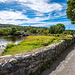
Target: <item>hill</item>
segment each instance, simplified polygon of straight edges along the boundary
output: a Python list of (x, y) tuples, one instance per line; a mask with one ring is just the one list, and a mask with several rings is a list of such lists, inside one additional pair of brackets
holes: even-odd
[[(18, 25), (6, 24), (0, 24), (0, 30), (2, 28), (13, 27), (13, 26), (18, 27)], [(19, 25), (19, 27), (20, 27), (20, 26)]]

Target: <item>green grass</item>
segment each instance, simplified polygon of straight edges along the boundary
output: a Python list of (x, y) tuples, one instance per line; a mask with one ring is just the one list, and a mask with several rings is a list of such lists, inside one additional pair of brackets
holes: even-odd
[[(43, 36), (45, 35), (41, 36), (37, 35), (38, 36), (28, 36), (28, 38), (23, 40), (22, 39), (22, 43), (21, 41), (20, 43), (16, 45), (12, 44), (8, 44), (1, 55), (9, 55), (7, 54), (15, 55), (15, 54), (27, 51), (29, 51), (42, 47), (55, 43), (60, 42), (60, 41), (62, 38), (66, 38), (66, 35), (61, 35), (61, 34), (58, 36), (53, 35), (55, 36)], [(68, 38), (68, 37), (67, 36), (67, 38)]]

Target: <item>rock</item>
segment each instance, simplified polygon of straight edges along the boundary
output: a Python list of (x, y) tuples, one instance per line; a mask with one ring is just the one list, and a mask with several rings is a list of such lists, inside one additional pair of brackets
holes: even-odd
[(13, 67), (12, 66), (10, 63), (6, 62), (6, 63), (2, 65), (4, 69), (9, 68)]
[(12, 64), (17, 63), (17, 59), (13, 58), (9, 60), (9, 64), (10, 63)]
[(2, 64), (0, 62), (0, 71), (2, 68)]
[(3, 58), (13, 57), (11, 56), (13, 55), (4, 55), (6, 56), (1, 56), (0, 59)]
[(22, 58), (27, 59), (28, 59), (32, 57), (32, 55), (26, 55)]
[(24, 59), (20, 56), (15, 56), (15, 57), (18, 61), (22, 61)]

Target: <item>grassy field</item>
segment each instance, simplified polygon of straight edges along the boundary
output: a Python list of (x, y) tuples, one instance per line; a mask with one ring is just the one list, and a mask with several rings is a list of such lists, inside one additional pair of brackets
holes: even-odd
[(41, 36), (38, 35), (36, 36), (31, 35), (33, 36), (27, 36), (29, 37), (23, 40), (21, 40), (23, 41), (16, 45), (14, 44), (8, 44), (4, 50), (2, 54), (3, 55), (9, 55), (7, 54), (15, 55), (15, 54), (27, 51), (29, 51), (42, 47), (55, 43), (60, 42), (60, 40), (64, 38), (65, 40), (65, 38), (68, 39), (70, 39), (68, 38), (72, 36), (62, 35), (56, 34), (58, 35), (43, 36), (45, 35)]

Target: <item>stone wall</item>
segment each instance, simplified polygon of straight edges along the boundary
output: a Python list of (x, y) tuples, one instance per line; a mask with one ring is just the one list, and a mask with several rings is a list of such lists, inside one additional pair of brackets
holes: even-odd
[(66, 48), (73, 44), (74, 42), (75, 44), (75, 37), (71, 37), (73, 38), (70, 40), (64, 40), (66, 39), (62, 40), (60, 41), (62, 42), (56, 43), (55, 43), (51, 45), (41, 48), (31, 51), (27, 52), (22, 52), (24, 53), (17, 54), (14, 56), (10, 55), (2, 56), (0, 58), (0, 75), (28, 75), (32, 72), (36, 72), (36, 71), (40, 70), (40, 68), (43, 64), (47, 63), (47, 61), (51, 60), (53, 56), (56, 56), (63, 51), (67, 49)]

